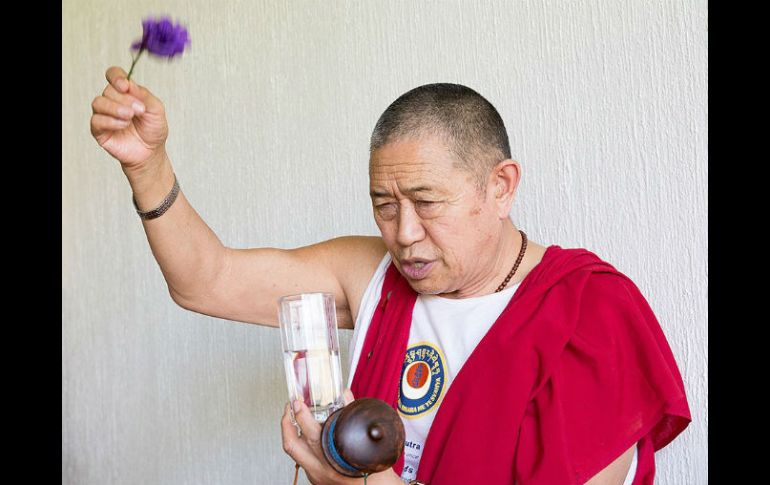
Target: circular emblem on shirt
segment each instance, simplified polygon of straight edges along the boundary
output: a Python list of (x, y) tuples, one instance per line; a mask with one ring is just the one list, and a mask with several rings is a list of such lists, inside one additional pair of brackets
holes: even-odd
[(408, 347), (406, 353), (402, 370), (399, 390), (398, 409), (400, 414), (408, 418), (417, 418), (431, 411), (440, 401), (443, 395), (445, 387), (445, 376), (444, 357), (438, 347), (428, 342), (419, 342)]

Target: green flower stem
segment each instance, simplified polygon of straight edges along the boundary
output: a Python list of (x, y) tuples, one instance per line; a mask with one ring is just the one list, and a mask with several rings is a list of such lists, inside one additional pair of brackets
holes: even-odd
[(134, 58), (128, 74), (127, 77), (127, 81), (130, 81), (131, 76), (134, 69), (134, 67), (139, 58), (144, 51), (145, 49), (142, 47), (139, 51), (136, 57), (137, 58)]

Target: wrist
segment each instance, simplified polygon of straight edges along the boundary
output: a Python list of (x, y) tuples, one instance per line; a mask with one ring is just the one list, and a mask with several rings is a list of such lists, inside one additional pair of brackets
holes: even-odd
[(140, 168), (123, 169), (124, 173), (128, 180), (131, 187), (137, 210), (144, 211), (148, 211), (157, 207), (162, 203), (174, 186), (175, 182), (175, 175), (170, 161), (164, 153), (159, 155), (157, 159), (147, 163)]
[(180, 187), (175, 175), (174, 180), (174, 184), (171, 191), (169, 193), (160, 204), (154, 209), (146, 211), (141, 210), (138, 205), (135, 197), (132, 197), (133, 204), (137, 213), (142, 220), (151, 220), (161, 216), (172, 206), (176, 199), (180, 190)]
[(392, 467), (388, 469), (380, 472), (371, 474), (367, 479), (367, 485), (405, 485), (405, 483), (395, 472)]
[(173, 173), (170, 160), (164, 148), (161, 148), (142, 163), (128, 166), (121, 164), (121, 169), (131, 185), (135, 189), (141, 189), (141, 186), (156, 180), (167, 172)]

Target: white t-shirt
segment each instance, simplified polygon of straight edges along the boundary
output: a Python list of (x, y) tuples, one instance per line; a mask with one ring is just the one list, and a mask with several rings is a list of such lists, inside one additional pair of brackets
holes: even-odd
[[(406, 366), (403, 372), (399, 389), (398, 410), (405, 428), (404, 468), (401, 477), (406, 482), (415, 479), (426, 438), (442, 399), (460, 369), (480, 341), (505, 308), (518, 287), (517, 283), (497, 293), (465, 299), (449, 299), (432, 295), (419, 295), (415, 303), (405, 359)], [(381, 261), (364, 293), (350, 343), (349, 353), (351, 360), (349, 378), (347, 388), (351, 386), (368, 327), (380, 298), (386, 270), (392, 259), (388, 252)], [(636, 470), (636, 451), (630, 473), (623, 485), (630, 485)]]

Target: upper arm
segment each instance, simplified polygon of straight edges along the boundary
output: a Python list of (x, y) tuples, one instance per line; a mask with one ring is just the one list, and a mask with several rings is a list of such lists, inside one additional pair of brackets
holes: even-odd
[(223, 267), (207, 294), (179, 303), (183, 307), (201, 313), (226, 319), (272, 326), (278, 326), (277, 301), (281, 296), (309, 292), (326, 292), (334, 294), (339, 328), (352, 329), (361, 299), (369, 280), (387, 250), (380, 237), (346, 236), (295, 249), (260, 248), (246, 249), (227, 249)]

